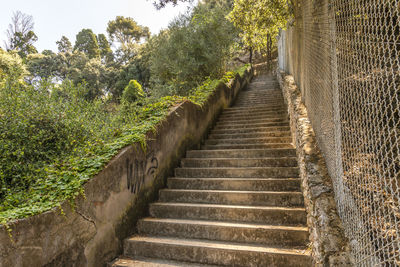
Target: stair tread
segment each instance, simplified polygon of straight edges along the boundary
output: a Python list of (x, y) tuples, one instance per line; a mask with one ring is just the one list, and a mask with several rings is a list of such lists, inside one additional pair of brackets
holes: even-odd
[(275, 177), (270, 178), (266, 178), (260, 177), (262, 178), (250, 177), (243, 178), (237, 177), (194, 177), (196, 178), (188, 177), (170, 177), (167, 179), (181, 179), (200, 180), (208, 180), (206, 181), (215, 180), (220, 180), (239, 181), (288, 181), (295, 180), (297, 181), (301, 179), (297, 177), (287, 178), (278, 178), (280, 177), (273, 178)]
[(229, 250), (244, 251), (248, 251), (268, 253), (281, 254), (304, 255), (309, 255), (309, 253), (306, 249), (306, 246), (302, 249), (298, 248), (281, 248), (258, 244), (250, 244), (240, 243), (221, 241), (201, 240), (197, 239), (175, 238), (171, 237), (147, 236), (137, 235), (139, 236), (134, 236), (127, 239), (127, 242), (144, 242), (155, 243), (178, 246), (191, 247), (205, 247), (215, 249)]
[(257, 223), (232, 222), (226, 221), (201, 220), (178, 219), (166, 218), (158, 218), (148, 217), (140, 220), (144, 221), (159, 222), (163, 223), (184, 224), (193, 224), (200, 225), (219, 226), (223, 227), (242, 228), (263, 229), (274, 230), (297, 231), (308, 231), (308, 228), (305, 226), (289, 226), (273, 225)]
[(269, 206), (265, 206), (243, 205), (235, 205), (221, 204), (189, 203), (167, 202), (155, 202), (150, 204), (150, 205), (159, 206), (165, 206), (196, 207), (209, 207), (220, 208), (241, 209), (253, 209), (269, 211), (270, 210), (294, 211), (305, 211), (305, 207), (289, 207)]
[(159, 259), (140, 257), (136, 257), (132, 258), (128, 257), (120, 257), (112, 263), (111, 267), (187, 267), (185, 266), (192, 267), (216, 267), (216, 265), (211, 265), (192, 263), (178, 261)]
[(205, 192), (212, 193), (223, 193), (242, 194), (269, 194), (276, 195), (283, 194), (287, 194), (302, 195), (302, 193), (300, 192), (286, 191), (265, 191), (241, 190), (210, 190), (190, 189), (172, 189), (165, 188), (160, 190), (161, 191), (175, 192), (173, 191), (181, 192), (202, 192), (207, 193)]
[(274, 167), (185, 167), (175, 168), (178, 169), (192, 169), (190, 170), (197, 169), (209, 169), (213, 170), (220, 169), (226, 170), (230, 169), (237, 170), (252, 170), (271, 169), (298, 169), (298, 167), (285, 167), (278, 166)]

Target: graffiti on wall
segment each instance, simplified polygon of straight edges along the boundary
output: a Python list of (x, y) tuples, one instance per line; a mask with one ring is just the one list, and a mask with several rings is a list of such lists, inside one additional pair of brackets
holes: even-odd
[(154, 152), (150, 152), (152, 153), (148, 153), (144, 159), (136, 159), (132, 161), (129, 159), (126, 160), (127, 178), (127, 187), (131, 193), (138, 193), (140, 189), (143, 185), (145, 181), (146, 176), (154, 175), (158, 167), (159, 163), (157, 158)]

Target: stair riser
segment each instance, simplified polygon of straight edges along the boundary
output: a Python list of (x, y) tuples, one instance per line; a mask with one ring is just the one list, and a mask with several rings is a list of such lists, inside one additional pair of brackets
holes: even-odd
[(246, 115), (230, 116), (232, 115), (227, 116), (223, 115), (219, 117), (219, 121), (228, 120), (258, 120), (263, 119), (274, 118), (287, 117), (286, 112), (282, 112), (280, 113), (274, 112), (276, 113), (266, 114), (262, 114)]
[(286, 106), (283, 104), (276, 104), (275, 102), (275, 104), (267, 106), (253, 107), (252, 106), (248, 107), (231, 107), (224, 110), (224, 112), (241, 112), (246, 111), (250, 112), (255, 111), (266, 111), (278, 109), (281, 109)]
[(276, 113), (285, 112), (287, 111), (284, 105), (280, 106), (282, 107), (267, 108), (256, 110), (247, 109), (241, 110), (236, 111), (226, 110), (221, 114), (224, 115), (229, 115), (234, 116), (239, 115), (252, 115), (257, 114), (272, 113)]
[[(282, 126), (283, 125), (278, 124), (272, 124), (275, 123), (285, 123), (287, 124), (283, 126), (288, 126), (288, 122), (287, 118), (280, 118), (271, 119), (251, 120), (246, 120), (238, 121), (240, 120), (224, 121), (218, 121), (216, 125), (216, 128), (228, 126), (234, 126), (247, 125), (243, 127), (248, 127), (249, 129), (250, 125), (254, 125), (262, 127), (261, 125), (265, 125), (268, 124), (272, 126)], [(251, 128), (255, 128), (253, 127), (251, 127)]]
[(233, 116), (241, 116), (246, 115), (263, 114), (278, 113), (287, 112), (286, 107), (282, 105), (283, 106), (278, 107), (274, 107), (268, 108), (268, 107), (256, 109), (247, 108), (249, 109), (244, 108), (241, 110), (226, 110), (220, 115)]
[(308, 232), (304, 230), (291, 230), (275, 228), (270, 229), (251, 227), (235, 227), (211, 225), (182, 223), (158, 222), (148, 220), (140, 220), (138, 223), (138, 232), (141, 234), (156, 236), (164, 236), (184, 238), (195, 239), (203, 239), (219, 241), (238, 242), (260, 244), (283, 247), (296, 246), (304, 246), (308, 241)]
[(264, 206), (289, 207), (298, 207), (304, 205), (303, 197), (301, 193), (291, 192), (293, 193), (249, 193), (227, 192), (193, 191), (169, 190), (160, 190), (160, 201), (163, 202), (188, 203), (220, 204), (233, 205), (241, 205)]
[(259, 138), (278, 137), (290, 137), (291, 135), (292, 134), (288, 131), (268, 131), (270, 132), (250, 133), (246, 133), (226, 134), (210, 134), (208, 138), (211, 139), (244, 139)]
[(251, 158), (274, 157), (296, 157), (296, 150), (292, 148), (288, 149), (273, 149), (269, 150), (265, 149), (251, 150), (221, 150), (217, 151), (213, 150), (209, 151), (205, 150), (193, 150), (187, 151), (186, 156), (188, 158), (246, 158)]
[(260, 128), (273, 127), (289, 127), (289, 122), (285, 120), (281, 120), (281, 121), (262, 123), (246, 124), (242, 123), (230, 124), (222, 124), (216, 125), (214, 129), (219, 131), (220, 130), (236, 130)]
[(223, 118), (223, 117), (218, 120), (218, 124), (223, 123), (232, 123), (230, 122), (239, 123), (243, 122), (252, 123), (259, 123), (272, 122), (286, 120), (288, 118), (286, 114), (280, 114), (282, 115), (276, 114), (275, 115), (267, 116), (256, 117), (250, 118), (237, 118), (233, 117)]
[(210, 177), (217, 178), (221, 177), (238, 178), (243, 178), (247, 177), (256, 178), (297, 178), (299, 174), (299, 171), (297, 167), (284, 167), (280, 168), (276, 167), (269, 168), (175, 168), (175, 176), (178, 177), (193, 178)]
[(235, 180), (231, 178), (224, 179), (198, 178), (168, 178), (168, 188), (175, 189), (186, 189), (209, 190), (238, 190), (261, 191), (293, 191), (300, 192), (300, 179), (286, 179), (288, 180), (281, 179), (249, 180)]
[(243, 139), (239, 138), (233, 139), (209, 139), (205, 141), (206, 146), (207, 145), (216, 145), (235, 144), (269, 144), (274, 143), (272, 144), (279, 143), (289, 143), (293, 142), (291, 137), (270, 137), (268, 138), (255, 138)]
[(242, 144), (232, 145), (205, 145), (201, 147), (206, 150), (207, 150), (236, 149), (272, 149), (277, 148), (275, 149), (293, 148), (293, 145), (288, 143), (286, 144), (280, 143), (278, 144), (246, 144), (240, 145)]
[(289, 136), (291, 135), (290, 128), (289, 126), (285, 126), (281, 127), (266, 127), (250, 128), (236, 129), (216, 130), (212, 130), (210, 133), (210, 137), (214, 137), (215, 138), (219, 136), (255, 136), (266, 135), (281, 134), (285, 136), (287, 135)]
[(255, 106), (261, 105), (259, 106), (268, 106), (277, 102), (281, 102), (284, 100), (282, 99), (269, 99), (267, 100), (255, 100), (253, 101), (243, 100), (235, 102), (235, 106), (241, 107)]
[(153, 217), (163, 218), (186, 219), (206, 220), (227, 221), (258, 223), (277, 225), (294, 225), (294, 226), (306, 224), (306, 214), (304, 210), (273, 209), (269, 210), (253, 208), (237, 208), (223, 207), (205, 206), (207, 207), (199, 206), (188, 206), (164, 205), (150, 204), (150, 215)]
[(195, 168), (202, 167), (297, 167), (297, 158), (271, 158), (269, 159), (183, 159), (181, 163), (181, 167), (197, 167)]
[(160, 258), (191, 262), (197, 262), (207, 264), (213, 264), (231, 266), (246, 266), (250, 267), (263, 266), (267, 266), (271, 267), (278, 266), (289, 266), (293, 267), (298, 266), (311, 266), (311, 262), (309, 257), (301, 255), (267, 253), (248, 251), (240, 251), (225, 249), (219, 249), (204, 247), (189, 247), (182, 245), (170, 244), (172, 245), (145, 242), (135, 241), (130, 242), (128, 240), (124, 245), (125, 254), (131, 256), (136, 256)]

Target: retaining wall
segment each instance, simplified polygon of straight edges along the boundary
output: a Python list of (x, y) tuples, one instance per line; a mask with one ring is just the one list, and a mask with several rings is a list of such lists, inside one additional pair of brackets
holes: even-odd
[(313, 260), (315, 266), (353, 266), (353, 260), (351, 257), (348, 241), (344, 234), (342, 223), (338, 215), (335, 201), (332, 180), (328, 173), (325, 161), (317, 144), (315, 135), (312, 126), (308, 117), (307, 110), (302, 100), (301, 93), (294, 81), (293, 77), (278, 69), (277, 74), (287, 108), (290, 119), (290, 125), (294, 144), (296, 145), (296, 150), (300, 171), (300, 175), (302, 182), (302, 187), (307, 213), (307, 223), (310, 230), (310, 238)]

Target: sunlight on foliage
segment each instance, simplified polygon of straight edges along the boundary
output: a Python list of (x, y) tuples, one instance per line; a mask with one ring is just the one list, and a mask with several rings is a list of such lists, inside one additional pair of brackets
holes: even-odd
[(237, 28), (241, 29), (241, 36), (245, 45), (254, 49), (264, 49), (267, 45), (268, 35), (275, 37), (278, 33), (280, 28), (285, 28), (287, 22), (291, 15), (291, 10), (287, 0), (235, 0), (232, 12), (228, 15), (228, 19), (232, 21)]

